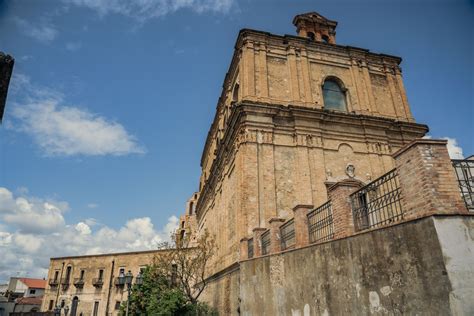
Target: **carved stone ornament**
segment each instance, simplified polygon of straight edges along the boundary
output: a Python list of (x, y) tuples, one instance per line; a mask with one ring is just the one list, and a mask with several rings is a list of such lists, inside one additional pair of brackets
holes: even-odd
[(355, 174), (355, 169), (354, 165), (350, 164), (349, 163), (346, 167), (346, 173), (348, 177), (353, 178), (354, 178)]

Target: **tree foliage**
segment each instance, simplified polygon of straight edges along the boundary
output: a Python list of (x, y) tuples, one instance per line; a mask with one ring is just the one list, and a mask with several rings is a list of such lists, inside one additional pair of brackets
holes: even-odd
[[(209, 262), (215, 251), (215, 241), (207, 231), (192, 245), (187, 237), (176, 239), (174, 243), (174, 247), (168, 246), (154, 258), (153, 263), (142, 272), (142, 284), (133, 286), (130, 297), (129, 306), (129, 315), (218, 315), (215, 311), (205, 304), (197, 301), (207, 285), (206, 274)], [(124, 311), (126, 305), (121, 307)]]

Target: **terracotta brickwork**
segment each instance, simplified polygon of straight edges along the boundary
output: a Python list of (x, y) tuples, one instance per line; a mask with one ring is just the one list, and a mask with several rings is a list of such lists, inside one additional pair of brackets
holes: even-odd
[[(401, 58), (372, 53), (367, 50), (309, 40), (299, 36), (281, 36), (253, 30), (242, 30), (237, 40), (235, 53), (225, 79), (223, 91), (218, 103), (216, 115), (208, 135), (201, 160), (202, 168), (196, 210), (198, 234), (206, 229), (216, 237), (218, 252), (212, 265), (216, 272), (240, 260), (240, 239), (252, 236), (254, 227), (269, 228), (269, 219), (274, 218), (288, 219), (294, 216), (292, 210), (295, 205), (320, 205), (328, 200), (327, 184), (350, 178), (367, 183), (394, 168), (395, 164), (392, 154), (412, 140), (422, 137), (428, 130), (426, 126), (414, 123), (406, 98), (399, 66)], [(345, 94), (346, 111), (327, 110), (324, 106), (322, 86), (328, 77), (338, 81)]]
[(396, 165), (399, 176), (402, 196), (402, 205), (405, 215), (405, 219), (410, 219), (433, 214), (458, 214), (469, 213), (461, 197), (457, 180), (446, 146), (447, 141), (441, 140), (420, 139), (409, 144), (393, 155), (396, 161)]
[(350, 197), (351, 194), (363, 186), (360, 182), (352, 180), (345, 180), (332, 185), (329, 189), (329, 199), (331, 200), (334, 231), (334, 239), (346, 237), (355, 234)]

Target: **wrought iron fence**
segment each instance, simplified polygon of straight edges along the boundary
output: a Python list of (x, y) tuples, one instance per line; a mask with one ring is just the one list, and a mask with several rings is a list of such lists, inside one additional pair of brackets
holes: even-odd
[(284, 250), (294, 247), (295, 243), (295, 230), (294, 219), (291, 219), (287, 221), (287, 222), (280, 226), (281, 247), (283, 251)]
[(466, 205), (469, 211), (474, 211), (474, 155), (464, 160), (452, 160), (453, 166), (456, 172), (457, 177), (462, 198), (463, 198)]
[(254, 257), (254, 239), (252, 238), (248, 240), (248, 257), (249, 259)]
[(269, 254), (270, 248), (270, 230), (266, 230), (261, 236), (261, 243), (262, 255), (264, 255)]
[(356, 231), (380, 227), (403, 219), (403, 212), (400, 199), (400, 188), (397, 170), (394, 169), (382, 176), (355, 192), (350, 196), (355, 228)]
[(331, 201), (328, 201), (317, 208), (308, 213), (307, 217), (308, 221), (309, 239), (310, 243), (314, 243), (319, 242), (326, 241), (330, 240), (334, 238), (334, 228), (332, 212)]

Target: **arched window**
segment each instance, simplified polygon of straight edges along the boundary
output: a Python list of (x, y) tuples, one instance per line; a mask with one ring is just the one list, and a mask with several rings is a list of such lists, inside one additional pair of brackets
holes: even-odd
[(329, 37), (326, 35), (322, 35), (322, 37), (321, 37), (323, 42), (325, 43), (329, 43)]
[(347, 111), (346, 104), (346, 100), (344, 91), (336, 81), (331, 79), (329, 79), (324, 82), (323, 86), (323, 90), (324, 108), (326, 109), (330, 109), (343, 111)]
[(315, 39), (315, 34), (312, 32), (308, 32), (307, 34), (308, 38), (314, 41)]
[(234, 87), (233, 92), (232, 101), (237, 102), (239, 97), (239, 85), (237, 82)]

